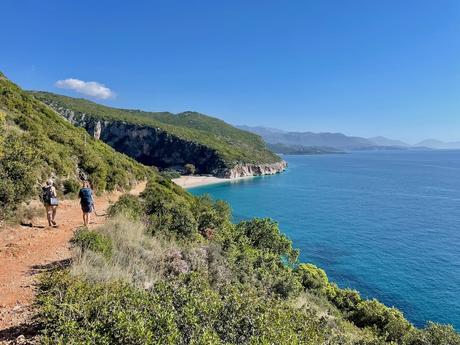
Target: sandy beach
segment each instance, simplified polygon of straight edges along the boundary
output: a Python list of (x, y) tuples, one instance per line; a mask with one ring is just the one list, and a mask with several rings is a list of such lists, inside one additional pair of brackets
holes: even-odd
[(254, 176), (250, 176), (232, 179), (226, 178), (219, 178), (212, 176), (182, 176), (171, 181), (184, 188), (189, 188), (196, 187), (213, 184), (229, 182), (237, 181), (243, 179), (251, 178)]

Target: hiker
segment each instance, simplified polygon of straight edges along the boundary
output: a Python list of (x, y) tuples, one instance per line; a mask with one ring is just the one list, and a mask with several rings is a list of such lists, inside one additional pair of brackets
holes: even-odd
[(53, 184), (54, 184), (52, 179), (49, 179), (46, 183), (46, 185), (42, 187), (42, 200), (46, 210), (48, 225), (56, 227), (57, 225), (56, 221), (55, 221), (58, 204), (57, 194), (56, 189)]
[(84, 226), (88, 226), (90, 219), (91, 212), (93, 211), (94, 207), (93, 193), (89, 182), (88, 181), (84, 181), (83, 183), (83, 187), (80, 189), (79, 194), (80, 201), (81, 207), (83, 214), (83, 218)]

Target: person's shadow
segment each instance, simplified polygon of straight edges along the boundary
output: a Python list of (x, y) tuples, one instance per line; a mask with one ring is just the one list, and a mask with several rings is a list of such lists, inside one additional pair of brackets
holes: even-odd
[(43, 225), (39, 225), (35, 224), (35, 226), (31, 221), (30, 223), (22, 222), (19, 224), (24, 227), (27, 227), (41, 229), (45, 228), (47, 227)]

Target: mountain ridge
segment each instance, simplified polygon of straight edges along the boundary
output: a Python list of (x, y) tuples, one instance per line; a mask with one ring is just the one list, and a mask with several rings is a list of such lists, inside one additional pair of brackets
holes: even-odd
[(436, 149), (460, 149), (460, 141), (447, 142), (436, 139), (426, 139), (421, 141), (414, 145), (414, 147), (428, 147)]
[(388, 138), (383, 136), (367, 137), (349, 136), (339, 132), (312, 132), (308, 131), (302, 132), (296, 132), (258, 126), (237, 125), (236, 127), (252, 132), (259, 135), (264, 139), (266, 143), (274, 145), (281, 144), (294, 147), (299, 146), (306, 148), (311, 147), (327, 147), (339, 150), (351, 151), (358, 150), (375, 150), (398, 149), (419, 149), (423, 148), (430, 149), (460, 149), (460, 141), (450, 142), (445, 142), (435, 139), (426, 139), (412, 145), (400, 140)]
[(261, 137), (252, 133), (238, 129), (217, 118), (191, 111), (175, 114), (167, 112), (150, 112), (138, 110), (122, 109), (110, 107), (80, 98), (75, 98), (46, 92), (30, 91), (29, 93), (52, 108), (72, 123), (87, 130), (92, 136), (105, 142), (111, 146), (146, 165), (154, 165), (161, 168), (168, 168), (194, 164), (199, 174), (210, 174), (221, 177), (233, 177), (270, 174), (284, 170), (285, 164), (281, 158), (268, 149)]

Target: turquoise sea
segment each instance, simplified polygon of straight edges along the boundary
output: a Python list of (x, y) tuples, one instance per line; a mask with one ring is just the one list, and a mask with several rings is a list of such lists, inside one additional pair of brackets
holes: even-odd
[(226, 200), (231, 204), (236, 221), (252, 217), (270, 217), (278, 221), (282, 230), (301, 251), (301, 261), (313, 263), (326, 270), (330, 279), (343, 287), (356, 288), (364, 296), (378, 299), (386, 304), (395, 306), (403, 311), (408, 319), (418, 326), (423, 326), (429, 320), (451, 324), (460, 331), (460, 151), (381, 151), (377, 152), (362, 152), (338, 155), (284, 156), (289, 165), (288, 170), (282, 174), (190, 189), (193, 194), (210, 193), (214, 198)]

